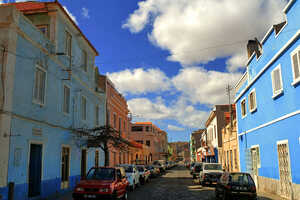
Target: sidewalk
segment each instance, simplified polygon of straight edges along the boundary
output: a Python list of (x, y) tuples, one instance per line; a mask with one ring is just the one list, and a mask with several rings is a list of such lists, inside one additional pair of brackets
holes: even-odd
[(270, 200), (268, 199), (275, 200), (283, 200), (283, 198), (279, 196), (273, 194), (265, 193), (260, 193), (262, 192), (258, 193), (258, 197), (260, 197), (257, 199), (262, 200)]

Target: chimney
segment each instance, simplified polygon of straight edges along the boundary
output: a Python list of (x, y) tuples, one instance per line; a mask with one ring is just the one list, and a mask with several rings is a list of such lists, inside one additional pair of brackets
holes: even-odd
[(248, 57), (249, 59), (252, 55), (254, 51), (256, 54), (257, 59), (262, 53), (261, 52), (262, 46), (256, 37), (254, 40), (249, 40), (247, 46)]

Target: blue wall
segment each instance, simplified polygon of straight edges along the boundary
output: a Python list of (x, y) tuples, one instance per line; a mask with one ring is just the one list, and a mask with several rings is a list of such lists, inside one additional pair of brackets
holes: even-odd
[[(22, 200), (28, 199), (28, 176), (30, 145), (32, 143), (37, 143), (42, 144), (42, 176), (41, 197), (45, 197), (58, 193), (65, 192), (61, 190), (61, 153), (63, 144), (70, 147), (70, 185), (69, 189), (72, 189), (80, 178), (81, 168), (81, 149), (86, 147), (86, 141), (81, 138), (76, 137), (72, 130), (78, 128), (90, 128), (95, 127), (95, 108), (97, 104), (100, 108), (100, 125), (105, 125), (105, 98), (104, 94), (96, 93), (94, 62), (94, 53), (83, 40), (79, 40), (73, 31), (75, 27), (67, 27), (63, 19), (58, 17), (57, 22), (56, 38), (58, 42), (57, 51), (64, 52), (64, 38), (65, 30), (69, 29), (70, 33), (74, 34), (72, 38), (72, 54), (74, 58), (72, 68), (72, 80), (61, 80), (68, 77), (67, 73), (63, 71), (56, 59), (60, 60), (61, 63), (66, 64), (66, 56), (56, 56), (51, 58), (25, 38), (19, 35), (17, 40), (15, 74), (8, 74), (14, 80), (12, 113), (14, 114), (11, 124), (11, 134), (16, 135), (10, 138), (10, 150), (8, 172), (8, 182), (15, 182), (15, 199)], [(37, 62), (41, 62), (47, 72), (45, 105), (43, 106), (33, 103), (34, 74)], [(22, 16), (20, 16), (18, 25), (22, 31), (36, 43), (44, 47), (48, 41), (31, 23)], [(62, 112), (63, 98), (63, 88), (64, 84), (71, 88), (70, 114), (66, 114)], [(88, 51), (89, 59), (88, 72), (84, 72), (80, 67), (81, 47)], [(80, 100), (82, 94), (87, 98), (87, 112), (88, 116), (86, 121), (81, 121), (81, 113)], [(87, 158), (87, 171), (95, 164), (95, 148), (89, 148)], [(98, 148), (100, 155), (99, 162), (100, 166), (104, 164), (104, 154), (102, 150)], [(32, 134), (33, 128), (37, 128), (43, 131), (41, 136), (36, 136)], [(0, 194), (7, 200), (7, 187), (0, 189)], [(17, 149), (20, 153), (18, 158), (14, 155)]]
[[(293, 73), (290, 53), (295, 49), (300, 46), (300, 41), (298, 37), (282, 54), (244, 93), (236, 102), (238, 125), (238, 133), (240, 134), (283, 116), (300, 110), (300, 85), (294, 86), (290, 84), (293, 82)], [(240, 153), (241, 170), (246, 172), (246, 164), (245, 149), (249, 148), (253, 145), (259, 145), (260, 149), (261, 168), (259, 170), (259, 175), (275, 179), (279, 179), (277, 147), (277, 141), (288, 140), (289, 143), (292, 177), (294, 183), (300, 184), (300, 164), (296, 165), (297, 156), (300, 152), (299, 143), (300, 129), (296, 128), (300, 121), (300, 115), (298, 114), (265, 127), (256, 130), (239, 137)], [(292, 6), (287, 14), (287, 24), (279, 35), (275, 37), (275, 33), (273, 30), (263, 43), (263, 53), (260, 59), (253, 58), (248, 67), (248, 73), (251, 81), (267, 64), (274, 56), (296, 33), (300, 28), (299, 17), (300, 19), (300, 2), (297, 0)], [(271, 71), (280, 64), (283, 84), (283, 94), (273, 99)], [(257, 110), (252, 113), (249, 110), (249, 94), (253, 89), (257, 90), (256, 91)], [(241, 115), (241, 101), (246, 97), (246, 104), (247, 114), (243, 119)], [(238, 96), (240, 92), (235, 95)]]

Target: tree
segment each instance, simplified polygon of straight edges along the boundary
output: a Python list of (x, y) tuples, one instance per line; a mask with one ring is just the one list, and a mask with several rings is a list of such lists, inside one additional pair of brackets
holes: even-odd
[(102, 149), (104, 151), (105, 155), (105, 166), (109, 166), (109, 150), (112, 146), (113, 147), (123, 150), (127, 150), (129, 145), (131, 145), (129, 141), (122, 138), (120, 132), (108, 125), (103, 125), (105, 126), (96, 127), (92, 129), (84, 129), (86, 130), (80, 129), (76, 131), (80, 134), (88, 137), (87, 146), (89, 148), (94, 147), (98, 147)]

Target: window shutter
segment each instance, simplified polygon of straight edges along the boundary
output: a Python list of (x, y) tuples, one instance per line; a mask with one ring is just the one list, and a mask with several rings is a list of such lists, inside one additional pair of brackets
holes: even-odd
[(272, 72), (272, 78), (273, 90), (273, 94), (275, 94), (282, 89), (281, 78), (280, 68), (276, 69)]
[(300, 56), (300, 52), (299, 52), (293, 56), (293, 60), (294, 74), (295, 79), (299, 78), (300, 77), (299, 66)]

